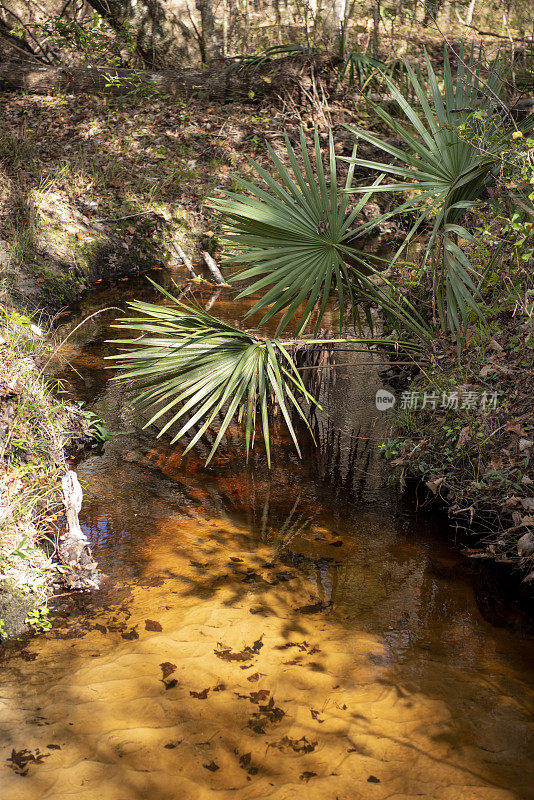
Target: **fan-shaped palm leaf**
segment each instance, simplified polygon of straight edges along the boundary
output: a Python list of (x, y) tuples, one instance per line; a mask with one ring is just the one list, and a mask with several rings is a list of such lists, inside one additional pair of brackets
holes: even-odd
[[(340, 308), (340, 330), (348, 304), (356, 314), (355, 298), (376, 302), (393, 318), (401, 317), (421, 335), (425, 335), (424, 326), (416, 313), (392, 285), (383, 280), (381, 287), (374, 279), (380, 260), (354, 247), (354, 241), (368, 233), (369, 224), (357, 225), (356, 219), (366, 201), (380, 182), (380, 177), (363, 195), (357, 204), (349, 209), (349, 194), (355, 162), (349, 168), (344, 186), (338, 187), (334, 141), (330, 134), (328, 168), (324, 169), (317, 130), (314, 137), (314, 152), (311, 160), (302, 129), (300, 135), (300, 154), (296, 153), (286, 134), (285, 139), (289, 168), (285, 166), (271, 147), (267, 145), (277, 175), (273, 177), (251, 158), (250, 163), (265, 185), (266, 189), (241, 178), (235, 178), (247, 193), (225, 192), (225, 199), (212, 199), (210, 204), (224, 216), (225, 240), (238, 253), (229, 260), (236, 265), (247, 264), (231, 280), (253, 280), (238, 296), (243, 297), (259, 292), (263, 293), (246, 315), (264, 311), (261, 325), (282, 311), (278, 332), (284, 330), (297, 315), (296, 335), (302, 331), (316, 310), (315, 331), (319, 328), (332, 287), (337, 289)], [(303, 303), (304, 312), (298, 312)]]
[[(483, 86), (472, 52), (467, 62), (461, 55), (455, 81), (445, 47), (444, 90), (440, 90), (437, 78), (426, 54), (427, 83), (406, 63), (406, 68), (419, 108), (410, 105), (392, 81), (383, 77), (410, 126), (405, 127), (380, 106), (376, 106), (376, 112), (395, 135), (402, 140), (404, 147), (398, 147), (365, 130), (348, 127), (354, 133), (388, 155), (389, 163), (351, 157), (349, 163), (394, 177), (395, 182), (383, 182), (372, 190), (379, 192), (416, 192), (415, 196), (388, 214), (375, 220), (376, 225), (387, 216), (403, 213), (410, 209), (418, 211), (418, 216), (397, 255), (401, 252), (426, 220), (433, 217), (434, 221), (426, 252), (427, 259), (439, 238), (442, 242), (443, 273), (438, 300), (442, 317), (446, 313), (450, 330), (459, 334), (462, 318), (469, 307), (478, 313), (476, 275), (460, 243), (473, 240), (470, 234), (459, 223), (466, 210), (474, 206), (493, 179), (493, 172), (504, 137), (510, 136), (513, 130), (500, 111), (498, 100), (503, 81), (494, 66)], [(459, 134), (459, 126), (471, 119), (476, 108), (479, 115), (486, 114), (485, 120), (474, 124), (479, 140), (465, 139)], [(369, 185), (352, 190), (365, 193), (372, 189)]]
[(135, 401), (142, 406), (153, 406), (157, 409), (146, 426), (164, 418), (164, 424), (157, 436), (179, 426), (172, 443), (192, 430), (194, 434), (185, 451), (194, 446), (219, 415), (221, 419), (217, 435), (206, 463), (210, 462), (234, 416), (244, 425), (247, 457), (254, 440), (258, 416), (261, 424), (269, 465), (270, 461), (269, 428), (270, 406), (277, 405), (300, 456), (297, 439), (290, 414), (291, 408), (309, 426), (299, 400), (318, 404), (311, 394), (307, 391), (284, 343), (277, 339), (260, 338), (220, 321), (199, 307), (180, 302), (155, 283), (158, 290), (175, 304), (171, 307), (135, 301), (127, 305), (141, 316), (118, 320), (117, 328), (139, 332), (140, 338), (114, 340), (122, 352), (111, 357), (119, 367), (118, 379), (129, 382), (140, 391)]

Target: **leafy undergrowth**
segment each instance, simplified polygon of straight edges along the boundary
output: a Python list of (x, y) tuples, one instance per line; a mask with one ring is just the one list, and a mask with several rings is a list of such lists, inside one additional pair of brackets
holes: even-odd
[(49, 554), (54, 550), (56, 530), (54, 521), (59, 515), (62, 494), (61, 479), (66, 470), (65, 448), (74, 437), (90, 437), (78, 410), (55, 398), (40, 376), (38, 365), (45, 348), (41, 331), (23, 315), (0, 307), (0, 358), (2, 365), (0, 380), (0, 637), (17, 634), (27, 626), (43, 631), (48, 625), (46, 603), (53, 579), (57, 579), (56, 569)]
[[(490, 559), (519, 566), (526, 581), (534, 581), (534, 342), (534, 289), (532, 252), (521, 261), (526, 245), (509, 248), (499, 269), (489, 276), (484, 297), (485, 321), (473, 319), (467, 329), (463, 348), (459, 356), (455, 343), (443, 336), (433, 342), (431, 367), (401, 380), (392, 419), (391, 438), (382, 445), (383, 452), (402, 477), (420, 478), (429, 489), (429, 496), (446, 505), (455, 525), (469, 532), (467, 555)], [(429, 276), (413, 275), (408, 281), (408, 292), (422, 307), (431, 308), (431, 289)], [(478, 258), (484, 258), (484, 230)]]

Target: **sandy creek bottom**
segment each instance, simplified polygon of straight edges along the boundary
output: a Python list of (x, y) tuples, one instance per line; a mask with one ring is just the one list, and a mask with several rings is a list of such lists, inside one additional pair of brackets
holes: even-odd
[[(272, 472), (267, 471), (260, 448), (246, 467), (237, 430), (210, 468), (204, 468), (202, 450), (181, 459), (181, 451), (143, 430), (122, 389), (111, 383), (103, 361), (112, 313), (86, 326), (66, 350), (71, 366), (65, 373), (74, 391), (100, 413), (116, 436), (76, 465), (86, 496), (81, 520), (107, 579), (101, 592), (88, 596), (55, 600), (54, 628), (47, 634), (5, 649), (0, 667), (0, 799), (191, 800), (196, 798), (362, 800), (429, 798), (433, 800), (524, 800), (534, 797), (532, 641), (509, 629), (494, 627), (480, 614), (472, 572), (451, 548), (437, 521), (416, 516), (386, 487), (375, 441), (383, 421), (372, 402), (377, 382), (368, 359), (336, 370), (336, 381), (324, 388), (333, 417), (316, 419), (319, 450), (307, 443), (300, 462), (281, 431)], [(110, 301), (104, 292), (90, 294), (81, 313), (88, 313)], [(213, 309), (233, 320), (243, 310), (221, 298)], [(143, 292), (131, 283), (123, 295)]]

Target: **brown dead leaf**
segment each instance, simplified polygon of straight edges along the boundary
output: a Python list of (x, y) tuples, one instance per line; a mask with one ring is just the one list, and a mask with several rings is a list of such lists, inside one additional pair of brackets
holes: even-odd
[(194, 698), (196, 699), (203, 700), (207, 699), (210, 690), (209, 686), (200, 692), (190, 691), (190, 695)]
[(170, 662), (163, 662), (159, 665), (162, 671), (162, 679), (164, 680), (172, 674), (176, 670), (177, 666)]
[(514, 420), (509, 420), (506, 424), (505, 429), (507, 432), (511, 432), (516, 434), (521, 437), (526, 437), (527, 433), (521, 424)]
[(252, 703), (258, 704), (262, 702), (266, 701), (270, 694), (270, 691), (266, 689), (262, 689), (255, 692), (250, 692), (250, 699)]
[(162, 631), (162, 627), (160, 623), (156, 621), (147, 619), (146, 621), (145, 619), (145, 630), (155, 632), (160, 632)]
[(516, 496), (511, 496), (505, 500), (504, 505), (505, 507), (510, 508), (514, 507), (520, 504), (522, 499)]
[(459, 434), (458, 439), (456, 444), (456, 448), (458, 449), (464, 446), (465, 443), (469, 440), (471, 432), (471, 426), (467, 425), (462, 428)]

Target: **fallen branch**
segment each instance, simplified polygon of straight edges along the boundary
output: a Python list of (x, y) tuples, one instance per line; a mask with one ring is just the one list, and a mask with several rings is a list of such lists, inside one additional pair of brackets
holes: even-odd
[(199, 277), (196, 272), (191, 261), (185, 253), (179, 243), (174, 238), (172, 241), (172, 246), (184, 264), (190, 275), (192, 279), (198, 279)]
[(201, 254), (205, 262), (215, 281), (219, 285), (228, 287), (229, 285), (224, 279), (223, 275), (220, 271), (216, 262), (212, 256), (206, 251), (201, 251)]

